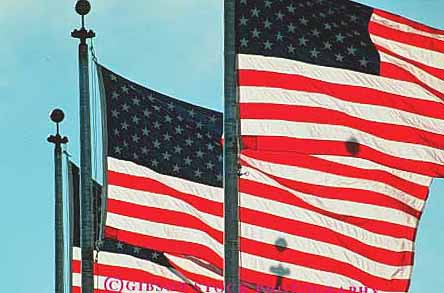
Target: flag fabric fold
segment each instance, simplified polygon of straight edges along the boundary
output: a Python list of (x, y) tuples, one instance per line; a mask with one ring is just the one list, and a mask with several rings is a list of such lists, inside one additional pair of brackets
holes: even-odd
[(443, 80), (444, 58), (442, 51), (444, 32), (392, 14), (347, 0), (273, 1), (257, 1), (239, 0), (236, 4), (236, 30), (241, 131), (243, 147), (240, 157), (242, 168), (240, 183), (241, 254), (242, 260), (241, 279), (245, 281), (260, 280), (262, 285), (278, 287), (284, 291), (311, 290), (343, 290), (356, 292), (408, 292), (412, 270), (417, 227), (427, 199), (432, 178), (444, 176)]

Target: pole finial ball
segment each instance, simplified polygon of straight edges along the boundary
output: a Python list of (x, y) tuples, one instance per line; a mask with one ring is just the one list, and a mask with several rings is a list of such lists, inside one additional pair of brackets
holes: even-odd
[(56, 123), (59, 123), (63, 121), (64, 117), (64, 112), (60, 109), (57, 109), (53, 110), (50, 116), (51, 120)]
[(91, 5), (90, 5), (89, 1), (85, 0), (78, 0), (76, 4), (75, 9), (78, 14), (83, 16), (88, 14), (89, 13), (91, 9)]

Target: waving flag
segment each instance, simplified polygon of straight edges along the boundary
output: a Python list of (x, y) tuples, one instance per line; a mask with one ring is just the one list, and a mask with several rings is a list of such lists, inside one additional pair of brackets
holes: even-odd
[[(220, 276), (219, 276), (187, 259), (172, 255), (166, 256), (164, 253), (147, 248), (135, 246), (111, 239), (104, 239), (101, 243), (99, 253), (95, 252), (95, 259), (94, 272), (96, 292), (183, 292), (211, 292), (217, 292), (214, 285), (220, 283)], [(79, 185), (79, 169), (74, 163), (69, 162), (70, 195), (72, 219), (71, 228), (71, 280), (72, 286), (71, 293), (81, 292), (81, 260), (80, 237), (80, 208)], [(94, 202), (96, 239), (98, 240), (100, 214), (100, 202), (102, 187), (95, 181), (93, 185), (94, 193)]]
[(443, 102), (444, 32), (386, 12), (347, 0), (269, 1), (238, 0), (236, 5), (238, 67), (241, 127), (243, 150), (241, 155), (242, 175), (240, 180), (242, 280), (252, 282), (259, 280), (261, 284), (294, 292), (305, 290), (319, 291), (344, 289), (353, 292), (408, 292), (414, 256), (414, 241), (432, 177), (442, 177), (444, 173), (444, 106)]
[(105, 103), (106, 128), (107, 136), (107, 201), (105, 231), (105, 237), (135, 246), (163, 251), (177, 264), (176, 269), (193, 282), (214, 289), (223, 288), (221, 270), (223, 259), (223, 217), (222, 166), (222, 150), (220, 141), (222, 136), (222, 113), (189, 104), (140, 86), (98, 65), (103, 90), (102, 97)]

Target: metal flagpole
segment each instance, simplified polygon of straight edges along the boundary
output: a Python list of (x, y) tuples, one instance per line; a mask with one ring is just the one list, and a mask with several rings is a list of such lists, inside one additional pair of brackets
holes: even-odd
[(81, 158), (80, 179), (81, 205), (81, 238), (82, 282), (82, 293), (93, 293), (94, 287), (93, 267), (94, 237), (93, 212), (92, 179), (91, 154), (91, 137), (90, 114), (89, 77), (88, 52), (88, 46), (86, 42), (87, 39), (95, 37), (95, 32), (85, 29), (84, 16), (88, 14), (91, 8), (90, 3), (86, 0), (78, 0), (75, 7), (76, 11), (81, 17), (81, 21), (82, 27), (78, 30), (74, 30), (71, 34), (72, 37), (80, 40), (79, 49), (79, 78), (80, 100), (80, 135), (81, 149), (80, 154)]
[(59, 123), (63, 121), (64, 117), (63, 111), (59, 109), (54, 109), (50, 116), (51, 120), (56, 123), (56, 134), (48, 137), (47, 141), (55, 145), (54, 151), (55, 175), (55, 293), (64, 293), (64, 236), (63, 213), (63, 191), (62, 168), (62, 152), (61, 145), (68, 142), (68, 137), (61, 137), (59, 133)]
[(235, 293), (239, 292), (239, 234), (238, 197), (238, 178), (239, 174), (238, 159), (239, 144), (238, 139), (238, 110), (237, 91), (236, 68), (235, 35), (235, 0), (224, 0), (224, 18), (225, 34), (224, 43), (225, 75), (224, 90), (225, 94), (224, 133), (224, 220), (224, 272), (225, 292), (231, 293)]

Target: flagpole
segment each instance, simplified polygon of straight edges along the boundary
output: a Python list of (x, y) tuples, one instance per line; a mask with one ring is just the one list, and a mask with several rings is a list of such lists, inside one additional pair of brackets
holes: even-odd
[(54, 109), (50, 116), (51, 120), (56, 123), (56, 134), (48, 137), (47, 141), (54, 144), (54, 156), (55, 178), (55, 293), (64, 293), (64, 236), (63, 213), (63, 192), (62, 169), (62, 152), (61, 145), (68, 143), (68, 137), (62, 137), (59, 132), (59, 123), (63, 121), (64, 117), (63, 111), (59, 109)]
[(225, 105), (224, 126), (224, 223), (224, 272), (225, 292), (230, 293), (235, 293), (239, 292), (239, 221), (238, 208), (239, 204), (238, 193), (238, 178), (239, 174), (238, 159), (239, 146), (238, 135), (238, 110), (236, 68), (235, 35), (235, 0), (224, 0), (224, 17), (225, 35), (224, 42), (225, 76), (224, 88), (225, 96), (224, 101)]
[(93, 293), (94, 287), (93, 265), (94, 241), (93, 208), (92, 183), (91, 148), (90, 104), (89, 82), (88, 47), (86, 40), (95, 37), (95, 32), (85, 29), (84, 16), (88, 14), (91, 8), (90, 3), (86, 0), (78, 0), (75, 7), (76, 11), (81, 17), (81, 26), (80, 30), (74, 30), (71, 34), (72, 37), (80, 40), (78, 52), (79, 64), (79, 79), (80, 101), (80, 137), (81, 147), (80, 154), (81, 158), (80, 179), (81, 207), (81, 244), (82, 276), (82, 293)]

